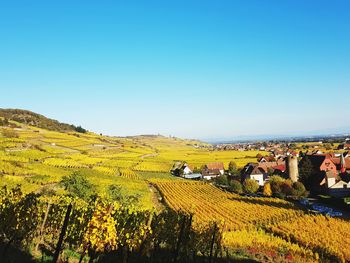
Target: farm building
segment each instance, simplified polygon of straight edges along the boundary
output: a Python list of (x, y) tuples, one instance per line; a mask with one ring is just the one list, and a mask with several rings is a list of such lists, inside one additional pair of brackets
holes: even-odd
[(268, 173), (261, 167), (259, 167), (259, 165), (251, 163), (249, 163), (243, 168), (242, 173), (242, 177), (243, 181), (247, 179), (253, 179), (257, 181), (260, 186), (263, 186), (266, 179), (267, 179), (268, 175)]
[(186, 179), (198, 180), (202, 179), (202, 175), (199, 173), (193, 173), (193, 168), (189, 166), (186, 162), (181, 162), (179, 161), (174, 164), (172, 169), (171, 172), (172, 175), (182, 177)]
[(266, 181), (268, 180), (268, 176), (270, 172), (272, 172), (279, 175), (284, 176), (286, 169), (285, 161), (281, 159), (277, 160), (279, 161), (269, 162), (261, 162), (257, 164), (253, 163), (249, 163), (243, 168), (241, 174), (242, 178), (242, 182), (243, 181), (247, 179), (253, 179), (257, 181), (260, 186), (263, 186)]
[(176, 176), (180, 176), (184, 177), (185, 175), (189, 175), (193, 173), (193, 169), (191, 169), (189, 165), (185, 162), (181, 162), (179, 161), (174, 164), (170, 172), (171, 172), (171, 174)]
[(206, 164), (202, 170), (202, 174), (203, 178), (209, 180), (217, 177), (223, 175), (225, 170), (224, 168), (224, 164), (220, 162), (213, 162), (215, 163), (210, 163)]

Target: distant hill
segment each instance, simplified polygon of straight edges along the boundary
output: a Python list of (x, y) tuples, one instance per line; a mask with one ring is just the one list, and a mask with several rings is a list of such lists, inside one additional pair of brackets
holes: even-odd
[(27, 110), (15, 109), (0, 109), (0, 116), (6, 119), (33, 126), (53, 131), (64, 132), (74, 131), (83, 132), (87, 131), (79, 126), (62, 123), (56, 120), (48, 118), (44, 116)]

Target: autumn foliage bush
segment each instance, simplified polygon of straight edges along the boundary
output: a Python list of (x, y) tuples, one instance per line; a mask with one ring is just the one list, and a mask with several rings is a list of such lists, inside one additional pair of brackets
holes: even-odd
[(253, 179), (246, 179), (243, 184), (244, 188), (244, 191), (249, 194), (255, 193), (257, 192), (259, 188), (259, 184)]

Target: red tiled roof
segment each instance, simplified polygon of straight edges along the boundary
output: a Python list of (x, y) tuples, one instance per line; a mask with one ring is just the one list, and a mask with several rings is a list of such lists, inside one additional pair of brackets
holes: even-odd
[[(338, 157), (336, 158), (331, 158), (331, 160), (334, 164), (338, 166), (339, 164), (340, 166), (340, 158)], [(350, 169), (350, 160), (349, 158), (345, 158), (345, 162), (347, 170), (348, 169)]]
[(291, 149), (288, 149), (287, 152), (288, 153), (294, 156), (297, 156), (297, 152)]
[(286, 170), (286, 166), (284, 165), (279, 165), (272, 167), (274, 170), (279, 170), (283, 172)]
[(221, 162), (216, 162), (212, 163), (209, 163), (206, 165), (208, 169), (213, 170), (224, 170), (224, 164)]
[(259, 168), (261, 168), (267, 173), (270, 168), (274, 169), (273, 168), (273, 167), (281, 165), (284, 165), (284, 162), (262, 162), (264, 163), (259, 163)]

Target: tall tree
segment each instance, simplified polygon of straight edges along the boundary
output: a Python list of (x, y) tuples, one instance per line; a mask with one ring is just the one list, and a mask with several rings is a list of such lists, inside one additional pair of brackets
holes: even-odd
[(238, 171), (237, 169), (237, 165), (234, 161), (230, 161), (228, 166), (228, 170), (231, 175), (236, 175)]
[(310, 190), (312, 183), (312, 177), (314, 170), (312, 163), (308, 157), (309, 156), (305, 156), (300, 163), (299, 172), (299, 181), (303, 183), (307, 190)]

